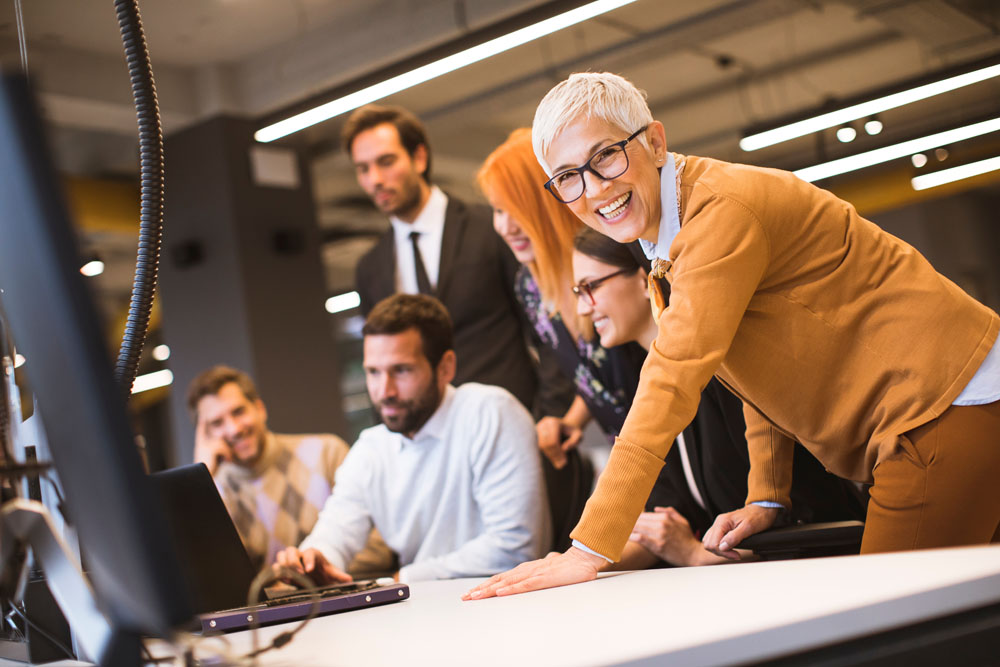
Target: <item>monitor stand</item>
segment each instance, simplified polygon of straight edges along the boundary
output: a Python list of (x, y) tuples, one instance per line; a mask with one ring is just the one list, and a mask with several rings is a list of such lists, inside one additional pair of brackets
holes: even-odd
[(115, 626), (97, 608), (93, 591), (67, 545), (57, 533), (46, 507), (37, 501), (15, 499), (4, 503), (0, 510), (0, 571), (1, 595), (9, 600), (23, 589), (25, 567), (25, 547), (31, 547), (37, 562), (45, 572), (49, 589), (75, 634), (84, 659), (91, 660), (103, 665), (140, 665), (141, 641), (139, 636)]

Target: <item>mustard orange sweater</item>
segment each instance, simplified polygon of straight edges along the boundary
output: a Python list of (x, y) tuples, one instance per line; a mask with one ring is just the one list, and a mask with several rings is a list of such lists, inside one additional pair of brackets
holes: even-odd
[(859, 216), (850, 204), (785, 172), (688, 156), (680, 181), (681, 229), (669, 249), (670, 302), (658, 319), (659, 334), (643, 367), (637, 394), (608, 464), (571, 537), (617, 561), (674, 438), (694, 418), (701, 390), (714, 373), (744, 401), (751, 462), (748, 501), (768, 500), (790, 505), (792, 439), (800, 441), (835, 475), (869, 483), (875, 463), (892, 452), (899, 435), (940, 415), (964, 389), (997, 339), (1000, 318), (937, 272), (915, 249)]

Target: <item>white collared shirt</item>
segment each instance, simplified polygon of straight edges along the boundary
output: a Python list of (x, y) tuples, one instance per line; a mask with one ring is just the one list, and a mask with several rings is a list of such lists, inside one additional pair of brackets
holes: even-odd
[(394, 233), (396, 260), (396, 291), (413, 294), (419, 293), (412, 245), (410, 234), (415, 231), (421, 233), (417, 240), (421, 256), (431, 287), (436, 289), (438, 282), (442, 239), (448, 199), (442, 190), (436, 186), (431, 186), (429, 199), (415, 220), (411, 223), (405, 222), (394, 216), (389, 216)]
[(336, 483), (312, 531), (299, 548), (316, 548), (333, 564), (343, 569), (364, 546), (372, 524), (377, 527), (388, 546), (400, 556), (400, 581), (408, 581), (490, 575), (543, 556), (550, 545), (550, 518), (532, 417), (506, 389), (467, 382), (458, 388), (448, 386), (439, 408), (411, 440), (380, 425), (364, 430), (336, 474)]
[(660, 172), (660, 191), (661, 213), (658, 228), (657, 242), (655, 244), (643, 239), (638, 240), (648, 260), (658, 259), (669, 261), (669, 249), (674, 239), (680, 231), (680, 224), (678, 200), (679, 194), (676, 188), (676, 167), (674, 155), (668, 152), (666, 162)]

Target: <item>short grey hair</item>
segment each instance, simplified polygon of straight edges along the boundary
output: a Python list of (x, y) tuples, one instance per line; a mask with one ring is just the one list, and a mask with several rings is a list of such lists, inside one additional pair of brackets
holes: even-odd
[[(572, 74), (548, 92), (537, 107), (532, 126), (532, 146), (537, 159), (548, 175), (553, 174), (543, 155), (561, 131), (581, 117), (602, 120), (629, 134), (652, 122), (653, 117), (646, 101), (646, 94), (626, 79), (616, 74), (605, 72), (598, 73), (583, 72)], [(639, 140), (646, 146), (644, 135)]]

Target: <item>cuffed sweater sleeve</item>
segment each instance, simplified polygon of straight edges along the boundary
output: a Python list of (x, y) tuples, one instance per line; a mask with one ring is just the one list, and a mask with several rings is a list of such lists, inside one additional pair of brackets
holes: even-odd
[(747, 427), (746, 434), (750, 460), (747, 504), (764, 501), (778, 503), (787, 509), (791, 507), (790, 493), (792, 480), (794, 441), (777, 429), (749, 404), (744, 403), (744, 415)]

